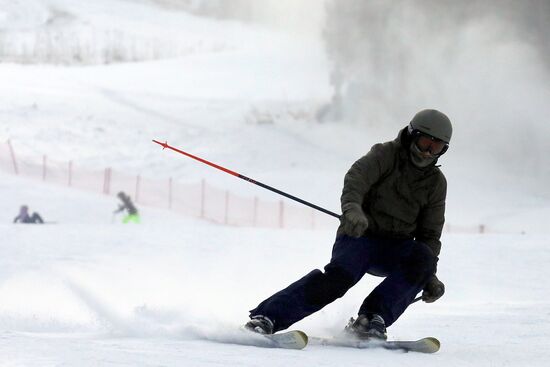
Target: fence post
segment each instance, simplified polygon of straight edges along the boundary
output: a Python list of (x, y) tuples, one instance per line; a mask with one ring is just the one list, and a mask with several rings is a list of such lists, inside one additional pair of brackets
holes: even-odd
[(45, 155), (43, 155), (43, 168), (42, 177), (43, 181), (46, 181), (47, 163), (47, 156)]
[(168, 187), (168, 207), (171, 211), (172, 207), (172, 203), (173, 197), (172, 199), (173, 191), (173, 182), (172, 177), (169, 178)]
[(104, 178), (103, 193), (106, 195), (108, 195), (110, 191), (111, 172), (111, 168), (106, 168), (104, 174)]
[(284, 203), (281, 199), (279, 202), (279, 226), (280, 228), (284, 228)]
[(259, 200), (257, 196), (254, 197), (253, 208), (253, 226), (256, 227), (258, 222), (258, 216)]
[(204, 177), (201, 181), (201, 205), (200, 218), (205, 218), (205, 199), (206, 183)]
[(225, 195), (225, 209), (224, 220), (224, 224), (227, 225), (229, 221), (228, 219), (229, 213), (229, 192), (230, 191), (226, 190)]
[(68, 164), (68, 186), (70, 187), (72, 184), (72, 161), (69, 161)]
[(11, 140), (8, 139), (7, 143), (9, 148), (12, 160), (15, 176), (16, 175), (20, 174), (19, 173), (16, 159), (13, 147), (11, 143)]
[(135, 199), (136, 203), (139, 202), (140, 187), (141, 179), (140, 175), (137, 175), (136, 180), (135, 195)]

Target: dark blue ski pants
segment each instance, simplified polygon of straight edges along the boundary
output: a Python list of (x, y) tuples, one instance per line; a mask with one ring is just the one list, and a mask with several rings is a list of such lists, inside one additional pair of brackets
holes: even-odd
[(337, 238), (333, 247), (331, 262), (325, 266), (324, 272), (318, 269), (312, 271), (297, 281), (263, 301), (254, 309), (249, 312), (251, 316), (264, 315), (274, 322), (275, 331), (283, 330), (300, 320), (318, 311), (328, 304), (341, 297), (367, 273), (386, 278), (366, 297), (357, 314), (377, 313), (383, 317), (387, 326), (392, 325), (411, 303), (436, 270), (437, 258), (426, 244), (412, 240), (402, 240), (367, 237), (353, 238), (345, 235)]

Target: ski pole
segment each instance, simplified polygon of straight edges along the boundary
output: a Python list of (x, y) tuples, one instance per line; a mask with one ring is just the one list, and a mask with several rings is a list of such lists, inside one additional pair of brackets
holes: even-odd
[(321, 207), (294, 196), (270, 186), (250, 178), (221, 166), (191, 154), (178, 149), (167, 144), (167, 142), (163, 143), (156, 140), (151, 140), (155, 143), (159, 144), (164, 149), (168, 148), (178, 153), (220, 170), (224, 172), (244, 180), (261, 187), (293, 200), (329, 215), (330, 215), (339, 219), (340, 215), (337, 214)]

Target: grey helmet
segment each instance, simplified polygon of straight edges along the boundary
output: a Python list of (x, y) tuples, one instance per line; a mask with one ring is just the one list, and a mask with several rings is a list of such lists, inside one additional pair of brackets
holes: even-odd
[(450, 119), (443, 113), (437, 110), (431, 109), (426, 109), (419, 112), (414, 116), (409, 125), (409, 134), (417, 131), (443, 141), (449, 144), (452, 136), (452, 125)]

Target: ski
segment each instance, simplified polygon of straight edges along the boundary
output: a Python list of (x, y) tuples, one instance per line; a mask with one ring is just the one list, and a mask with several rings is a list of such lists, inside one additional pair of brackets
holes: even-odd
[(200, 338), (207, 340), (220, 343), (260, 347), (265, 348), (271, 348), (292, 349), (299, 350), (304, 348), (308, 343), (308, 337), (303, 331), (295, 330), (266, 335), (257, 333), (243, 328), (238, 330), (208, 335), (204, 335)]
[(397, 341), (367, 340), (360, 340), (342, 337), (325, 338), (313, 337), (308, 338), (312, 344), (327, 346), (349, 347), (350, 348), (367, 349), (380, 348), (392, 350), (399, 350), (407, 352), (430, 353), (436, 353), (440, 348), (440, 341), (434, 337), (428, 337), (417, 340)]

